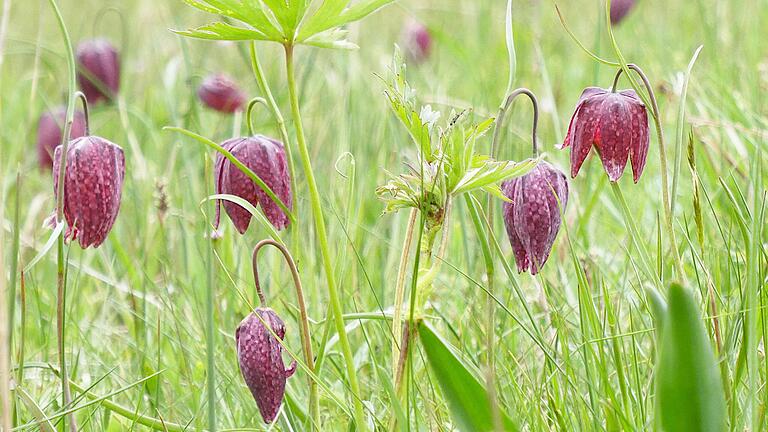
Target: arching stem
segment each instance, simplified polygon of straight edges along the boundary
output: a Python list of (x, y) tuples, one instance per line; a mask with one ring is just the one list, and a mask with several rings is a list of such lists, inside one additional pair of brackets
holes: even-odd
[(85, 121), (85, 136), (90, 136), (90, 121), (88, 105), (87, 99), (83, 92), (77, 91), (74, 96), (75, 98), (80, 100), (82, 105)]
[[(656, 129), (659, 146), (659, 153), (661, 169), (663, 207), (665, 215), (665, 225), (675, 263), (675, 269), (679, 277), (685, 280), (685, 276), (680, 255), (677, 246), (676, 238), (673, 225), (673, 217), (671, 208), (669, 187), (668, 172), (666, 156), (666, 148), (661, 120), (657, 101), (653, 88), (646, 75), (639, 66), (631, 63), (627, 65), (627, 69), (635, 72), (641, 79), (648, 94), (649, 100), (651, 104), (652, 116)], [(623, 71), (622, 67), (616, 73), (611, 90), (615, 92), (618, 81)]]
[(534, 157), (538, 157), (537, 129), (538, 125), (539, 111), (538, 101), (534, 93), (530, 90), (526, 88), (518, 88), (510, 93), (506, 98), (504, 103), (500, 108), (498, 113), (494, 130), (494, 134), (491, 146), (491, 157), (495, 157), (495, 153), (498, 145), (505, 115), (511, 105), (516, 98), (521, 95), (526, 95), (531, 101), (533, 108), (532, 137), (532, 148)]
[(246, 110), (246, 118), (247, 128), (249, 136), (254, 136), (254, 132), (252, 120), (252, 115), (253, 107), (258, 103), (262, 104), (267, 108), (269, 108), (267, 102), (264, 98), (260, 97), (254, 97), (249, 103)]
[[(283, 255), (292, 275), (298, 303), (300, 316), (301, 336), (304, 359), (308, 369), (314, 374), (315, 369), (314, 360), (311, 343), (311, 338), (305, 300), (302, 286), (296, 265), (290, 253), (284, 245), (272, 239), (264, 239), (254, 247), (252, 255), (252, 266), (255, 285), (257, 293), (262, 307), (267, 307), (266, 299), (260, 284), (258, 273), (258, 254), (261, 248), (270, 245), (278, 249)], [(312, 424), (312, 429), (319, 428), (319, 402), (317, 385), (311, 375), (308, 380), (310, 400), (309, 405), (310, 416)]]

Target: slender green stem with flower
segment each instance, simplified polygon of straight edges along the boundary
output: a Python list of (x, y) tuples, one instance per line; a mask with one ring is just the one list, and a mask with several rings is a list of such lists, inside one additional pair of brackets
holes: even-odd
[(264, 239), (254, 247), (252, 255), (252, 265), (254, 280), (258, 298), (262, 307), (267, 307), (267, 302), (259, 281), (257, 259), (259, 250), (263, 247), (269, 245), (273, 246), (281, 252), (285, 259), (289, 267), (293, 280), (297, 298), (300, 316), (301, 334), (302, 348), (305, 360), (306, 366), (312, 374), (308, 377), (309, 395), (309, 408), (312, 430), (319, 428), (319, 402), (317, 384), (312, 376), (315, 372), (314, 357), (311, 344), (311, 336), (309, 326), (309, 320), (306, 308), (305, 298), (297, 267), (290, 253), (285, 246), (274, 240), (270, 239)]
[(342, 308), (336, 284), (334, 267), (331, 261), (331, 256), (324, 217), (318, 189), (314, 174), (303, 128), (296, 83), (293, 57), (294, 53), (294, 46), (287, 44), (285, 50), (286, 70), (291, 108), (295, 126), (300, 157), (308, 184), (310, 201), (315, 228), (317, 233), (330, 300), (330, 306), (346, 366), (347, 373), (354, 406), (355, 419), (357, 430), (368, 430), (364, 415), (362, 402), (354, 360), (343, 319)]
[[(56, 192), (56, 224), (64, 223), (64, 181), (70, 132), (73, 120), (75, 100), (73, 93), (76, 87), (76, 64), (71, 42), (63, 17), (55, 0), (49, 0), (50, 5), (54, 12), (65, 43), (68, 68), (68, 95), (66, 113), (66, 119), (62, 134), (59, 167), (59, 172), (53, 174), (58, 176), (58, 186)], [(57, 331), (59, 366), (61, 373), (62, 395), (63, 406), (68, 407), (71, 401), (71, 396), (65, 357), (65, 327), (66, 285), (66, 254), (64, 242), (64, 230), (57, 238)], [(76, 432), (77, 428), (74, 415), (70, 413), (68, 417), (70, 430)], [(67, 422), (63, 419), (65, 428)]]

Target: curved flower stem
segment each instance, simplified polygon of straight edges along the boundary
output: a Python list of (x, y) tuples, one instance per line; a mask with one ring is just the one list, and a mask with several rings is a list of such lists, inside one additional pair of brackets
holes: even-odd
[[(312, 349), (308, 315), (306, 309), (305, 299), (299, 275), (296, 265), (290, 253), (285, 246), (272, 239), (264, 239), (254, 247), (252, 255), (252, 266), (255, 285), (258, 296), (262, 307), (267, 307), (266, 299), (260, 285), (257, 260), (259, 250), (263, 247), (269, 245), (276, 247), (283, 255), (292, 275), (298, 303), (300, 315), (301, 333), (302, 347), (307, 368), (314, 374), (315, 369), (314, 360)], [(309, 406), (310, 417), (313, 430), (319, 427), (319, 401), (316, 381), (310, 376), (308, 377), (309, 393), (310, 397)]]
[(83, 92), (77, 91), (74, 95), (75, 98), (80, 100), (83, 108), (85, 123), (85, 129), (84, 127), (85, 136), (90, 136), (90, 121), (88, 104), (87, 99)]
[[(58, 186), (56, 192), (56, 223), (64, 223), (64, 181), (66, 169), (69, 140), (73, 119), (75, 102), (72, 96), (76, 86), (76, 64), (71, 42), (63, 17), (55, 0), (49, 0), (50, 5), (54, 12), (65, 43), (68, 68), (68, 97), (66, 113), (66, 119), (63, 130), (59, 166), (59, 172), (53, 174), (58, 176)], [(57, 331), (59, 364), (61, 375), (63, 406), (68, 407), (71, 401), (71, 396), (65, 357), (65, 320), (66, 278), (66, 258), (64, 242), (64, 229), (57, 239)], [(72, 413), (68, 414), (70, 431), (76, 432), (78, 428)], [(66, 420), (62, 419), (64, 428), (66, 428)]]
[[(496, 400), (494, 353), (495, 349), (495, 320), (494, 281), (495, 271), (493, 258), (487, 245), (487, 240), (483, 239), (482, 243), (485, 247), (483, 253), (486, 269), (488, 295), (486, 299), (486, 311), (487, 317), (486, 328), (486, 360), (487, 364), (486, 383), (487, 390), (491, 399), (494, 419), (495, 429), (500, 430), (500, 415)], [(491, 157), (495, 159), (499, 143), (504, 119), (507, 111), (517, 97), (524, 94), (530, 99), (533, 109), (532, 132), (532, 149), (534, 157), (538, 156), (537, 132), (539, 115), (539, 105), (535, 94), (527, 88), (517, 88), (507, 95), (504, 104), (500, 107), (495, 124), (493, 139), (491, 145)], [(487, 213), (489, 221), (493, 221), (495, 202), (494, 198), (489, 194), (487, 200)], [(494, 234), (490, 231), (493, 224), (489, 224), (487, 234), (489, 238)], [(482, 235), (482, 227), (476, 226), (478, 235)], [(468, 195), (466, 203), (471, 204), (471, 200)]]
[(246, 117), (245, 119), (247, 124), (247, 128), (249, 136), (254, 136), (254, 131), (252, 121), (252, 114), (253, 108), (255, 104), (260, 103), (266, 107), (269, 108), (265, 99), (260, 97), (254, 97), (249, 103), (246, 110)]
[[(680, 255), (677, 246), (673, 223), (673, 217), (671, 208), (668, 175), (668, 169), (666, 155), (666, 148), (661, 120), (657, 101), (653, 88), (645, 74), (639, 66), (629, 63), (626, 68), (635, 72), (641, 79), (646, 89), (650, 101), (652, 110), (652, 117), (655, 124), (659, 146), (659, 153), (661, 169), (662, 183), (662, 193), (663, 205), (665, 216), (665, 227), (670, 241), (670, 245), (675, 262), (675, 270), (679, 277), (685, 280), (685, 276)], [(617, 71), (612, 87), (612, 91), (615, 91), (619, 78), (625, 69), (621, 68)]]
[(530, 90), (526, 88), (518, 88), (510, 93), (506, 98), (504, 103), (500, 108), (497, 116), (491, 148), (491, 157), (495, 157), (496, 148), (497, 150), (504, 118), (513, 101), (520, 95), (525, 95), (530, 99), (533, 106), (532, 140), (532, 148), (534, 157), (538, 156), (537, 130), (538, 124), (539, 110), (538, 101), (534, 93)]
[(402, 311), (405, 291), (404, 286), (408, 258), (412, 243), (415, 224), (418, 213), (416, 209), (412, 209), (409, 215), (408, 223), (400, 259), (396, 281), (395, 295), (392, 328), (393, 333), (392, 352), (392, 358), (393, 376), (397, 376), (397, 365), (402, 352), (406, 348), (401, 346), (402, 340), (402, 335), (400, 329), (402, 325)]
[(306, 143), (300, 109), (295, 77), (292, 45), (286, 43), (285, 50), (286, 70), (292, 113), (296, 130), (297, 140), (301, 160), (308, 185), (310, 202), (319, 244), (329, 295), (331, 310), (333, 317), (344, 359), (354, 406), (355, 421), (357, 430), (367, 431), (368, 427), (364, 417), (363, 408), (354, 360), (343, 319), (342, 307), (336, 284), (334, 267), (331, 261), (331, 256), (319, 192), (311, 164), (311, 159)]

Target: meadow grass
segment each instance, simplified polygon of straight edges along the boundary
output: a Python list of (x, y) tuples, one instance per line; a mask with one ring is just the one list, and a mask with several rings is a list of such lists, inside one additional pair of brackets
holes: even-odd
[[(768, 360), (765, 355), (767, 285), (765, 152), (768, 133), (768, 47), (764, 38), (768, 6), (763, 0), (728, 2), (643, 0), (613, 34), (627, 62), (640, 64), (655, 89), (665, 133), (674, 230), (685, 276), (677, 274), (665, 227), (658, 141), (652, 133), (648, 164), (638, 185), (624, 175), (619, 188), (610, 184), (595, 156), (570, 183), (571, 193), (561, 232), (547, 265), (537, 277), (516, 272), (498, 207), (486, 228), (485, 194), (455, 201), (447, 230), (451, 232), (424, 319), (477, 377), (487, 378), (487, 363), (495, 364), (493, 392), (502, 410), (527, 430), (658, 430), (655, 365), (660, 347), (648, 274), (662, 275), (657, 289), (663, 299), (673, 279), (693, 290), (721, 376), (729, 431), (766, 430)], [(253, 97), (262, 95), (251, 68), (248, 45), (187, 39), (170, 32), (212, 21), (179, 1), (130, 1), (62, 0), (58, 2), (73, 42), (96, 36), (108, 36), (121, 50), (123, 78), (116, 103), (91, 107), (91, 130), (125, 148), (127, 172), (120, 215), (107, 241), (98, 249), (67, 248), (66, 356), (73, 387), (74, 415), (81, 430), (207, 430), (212, 406), (218, 430), (266, 430), (238, 368), (233, 330), (258, 302), (253, 285), (249, 251), (270, 233), (256, 222), (243, 237), (223, 218), (223, 238), (210, 242), (212, 206), (202, 201), (213, 192), (211, 150), (193, 139), (163, 128), (182, 127), (218, 142), (246, 132), (246, 118), (218, 114), (201, 107), (195, 88), (207, 73), (226, 71)], [(398, 401), (392, 361), (392, 306), (409, 211), (386, 214), (374, 191), (418, 152), (382, 94), (402, 25), (412, 16), (426, 23), (434, 38), (435, 53), (422, 65), (408, 65), (408, 79), (420, 102), (444, 113), (472, 107), (475, 118), (494, 117), (509, 87), (504, 1), (400, 1), (349, 27), (357, 51), (334, 51), (298, 46), (295, 51), (298, 102), (327, 227), (328, 250), (359, 385), (360, 404), (371, 427), (385, 430), (397, 417), (400, 430), (456, 430), (453, 409), (420, 344), (412, 344), (405, 396)], [(55, 426), (70, 407), (62, 407), (56, 336), (56, 259), (53, 250), (33, 262), (52, 232), (42, 224), (55, 207), (51, 173), (38, 169), (34, 145), (40, 112), (66, 102), (67, 76), (65, 46), (48, 2), (10, 2), (8, 28), (0, 57), (0, 258), (4, 271), (0, 284), (12, 327), (0, 353), (9, 352), (15, 413), (2, 415), (23, 431)], [(597, 64), (575, 44), (561, 24), (552, 1), (513, 1), (516, 66), (513, 87), (530, 87), (540, 99), (539, 148), (548, 160), (568, 172), (568, 151), (557, 151), (582, 88), (589, 86), (609, 87), (617, 68)], [(297, 161), (294, 212), (299, 223), (281, 235), (295, 256), (304, 288), (315, 354), (322, 430), (348, 430), (356, 414), (342, 342), (336, 330), (305, 172)], [(271, 306), (287, 321), (287, 349), (301, 360), (299, 312), (291, 276), (276, 250), (260, 255), (260, 277)], [(599, 0), (558, 2), (570, 30), (595, 54), (615, 61)], [(293, 145), (296, 133), (282, 48), (257, 42), (259, 58)], [(530, 107), (519, 102), (507, 113), (498, 156), (520, 161), (530, 156)], [(309, 395), (305, 366), (288, 383), (285, 406), (273, 430), (304, 430)], [(257, 106), (253, 118), (256, 133), (282, 136), (270, 111)], [(488, 297), (487, 257), (495, 262), (493, 297)], [(703, 48), (686, 82), (688, 64), (701, 44)], [(488, 307), (493, 309), (493, 335), (488, 334)], [(487, 154), (490, 136), (476, 143)], [(410, 289), (412, 264), (409, 260), (406, 288)], [(206, 340), (216, 348), (208, 359)], [(216, 389), (210, 406), (208, 384)]]

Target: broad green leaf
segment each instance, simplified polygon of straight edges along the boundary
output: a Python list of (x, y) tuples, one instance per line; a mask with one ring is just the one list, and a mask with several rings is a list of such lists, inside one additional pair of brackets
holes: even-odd
[[(480, 381), (459, 358), (455, 355), (447, 342), (437, 335), (428, 323), (422, 321), (419, 325), (419, 335), (430, 366), (433, 374), (437, 379), (449, 405), (451, 414), (459, 430), (477, 432), (490, 431), (494, 429), (494, 423), (489, 396)], [(519, 430), (506, 413), (500, 412), (502, 425), (504, 430)]]
[(345, 39), (348, 32), (345, 30), (337, 29), (333, 29), (326, 32), (314, 35), (303, 42), (306, 45), (316, 46), (321, 48), (340, 49), (352, 50), (359, 49), (357, 45)]
[(703, 325), (700, 312), (690, 291), (677, 284), (672, 284), (669, 290), (668, 301), (668, 311), (661, 334), (659, 360), (657, 368), (657, 390), (658, 406), (662, 428), (667, 432), (718, 432), (726, 430), (726, 414), (724, 394), (720, 375), (712, 348), (712, 344)]
[(269, 36), (257, 30), (243, 28), (220, 22), (214, 22), (192, 29), (180, 31), (178, 30), (172, 30), (176, 33), (183, 36), (211, 40), (227, 40), (231, 41), (246, 40), (272, 40)]
[(362, 19), (396, 0), (367, 0), (359, 1), (343, 10), (344, 1), (333, 0), (329, 1), (325, 1), (319, 10), (303, 24), (296, 41), (303, 42), (315, 34), (320, 33), (333, 28), (342, 26)]
[(509, 161), (487, 162), (481, 167), (472, 169), (467, 171), (464, 176), (455, 186), (452, 193), (456, 195), (466, 192), (482, 188), (491, 184), (500, 182), (513, 177), (518, 177), (526, 174), (538, 164), (539, 159), (528, 159), (518, 163)]

